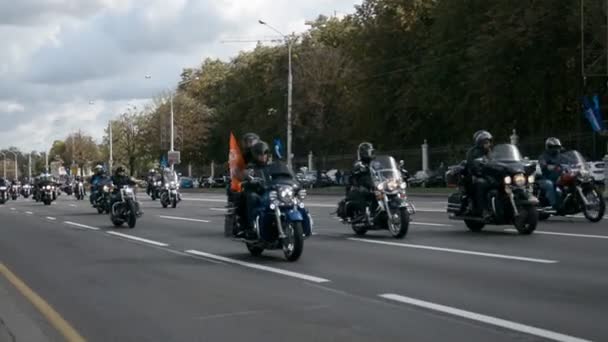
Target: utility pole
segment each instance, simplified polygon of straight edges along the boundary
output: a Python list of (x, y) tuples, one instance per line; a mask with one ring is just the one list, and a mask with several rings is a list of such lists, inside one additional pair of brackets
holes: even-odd
[(110, 120), (109, 125), (109, 166), (110, 172), (112, 172), (113, 166), (113, 142), (112, 127), (112, 123)]

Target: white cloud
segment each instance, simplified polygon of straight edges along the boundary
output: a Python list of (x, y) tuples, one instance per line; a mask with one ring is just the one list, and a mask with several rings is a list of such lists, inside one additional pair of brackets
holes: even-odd
[[(26, 150), (48, 148), (54, 139), (60, 139), (80, 128), (100, 139), (108, 120), (122, 111), (129, 102), (143, 103), (176, 83), (182, 68), (196, 66), (206, 57), (228, 58), (235, 55), (239, 50), (252, 48), (255, 44), (222, 44), (220, 40), (234, 38), (263, 39), (276, 34), (258, 23), (257, 19), (263, 19), (286, 34), (305, 31), (304, 21), (316, 18), (319, 14), (332, 15), (335, 9), (338, 13), (351, 12), (358, 0), (136, 0), (20, 0), (16, 2), (0, 1), (0, 41), (4, 42), (0, 54), (0, 129), (0, 147), (14, 145)], [(143, 78), (146, 74), (154, 75), (150, 81)], [(95, 100), (95, 106), (88, 105), (91, 99)]]

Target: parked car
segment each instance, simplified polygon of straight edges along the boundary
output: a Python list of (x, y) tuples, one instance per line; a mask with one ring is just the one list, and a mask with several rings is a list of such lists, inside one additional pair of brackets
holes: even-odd
[(588, 162), (589, 167), (591, 174), (593, 178), (596, 183), (603, 183), (605, 180), (605, 162), (601, 161), (598, 161), (594, 162)]
[(296, 174), (296, 178), (303, 188), (311, 188), (315, 185), (317, 177), (315, 172), (306, 171), (308, 172), (301, 172)]
[(180, 180), (180, 188), (186, 189), (185, 188), (194, 188), (193, 179), (189, 177), (181, 177)]

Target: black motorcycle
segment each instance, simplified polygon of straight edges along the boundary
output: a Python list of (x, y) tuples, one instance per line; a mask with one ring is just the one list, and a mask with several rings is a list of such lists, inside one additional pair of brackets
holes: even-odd
[(167, 208), (170, 204), (175, 209), (179, 200), (178, 189), (178, 185), (176, 181), (170, 181), (165, 183), (165, 185), (160, 191), (160, 202), (163, 208)]
[(478, 160), (482, 165), (482, 173), (485, 179), (490, 182), (491, 188), (487, 195), (487, 199), (491, 212), (491, 217), (484, 217), (475, 214), (472, 201), (467, 190), (467, 179), (464, 164), (454, 168), (448, 173), (448, 183), (458, 185), (459, 191), (449, 196), (447, 210), (451, 219), (464, 221), (469, 230), (476, 232), (481, 231), (486, 224), (497, 225), (513, 224), (519, 233), (524, 235), (531, 234), (536, 228), (538, 221), (538, 214), (537, 210), (538, 200), (532, 193), (535, 177), (536, 164), (524, 162), (516, 145), (503, 144), (495, 146), (491, 160)]
[(378, 156), (371, 164), (370, 169), (374, 185), (374, 189), (372, 194), (374, 198), (365, 203), (350, 201), (346, 199), (340, 202), (338, 206), (338, 214), (342, 219), (342, 223), (349, 224), (357, 235), (363, 236), (370, 230), (389, 230), (395, 238), (403, 238), (408, 232), (411, 215), (415, 214), (415, 208), (409, 201), (406, 194), (407, 184), (402, 178), (402, 173), (394, 158), (390, 156)]
[(0, 204), (4, 204), (7, 202), (9, 198), (8, 193), (8, 187), (5, 185), (0, 185)]
[(150, 192), (150, 196), (153, 201), (160, 198), (160, 196), (162, 188), (162, 181), (160, 180), (153, 180)]
[(101, 181), (96, 185), (95, 190), (90, 194), (94, 197), (92, 201), (93, 206), (99, 214), (110, 213), (111, 196), (113, 189), (113, 185), (110, 179), (106, 179)]
[(17, 184), (12, 184), (9, 191), (10, 197), (13, 201), (17, 200), (17, 199), (19, 195), (19, 187), (21, 187)]
[(540, 220), (547, 220), (551, 215), (558, 216), (574, 215), (582, 212), (586, 219), (594, 223), (602, 220), (605, 213), (605, 200), (595, 184), (594, 180), (583, 156), (577, 151), (572, 150), (561, 154), (560, 166), (562, 173), (556, 183), (557, 188), (558, 206), (559, 210), (546, 209), (549, 207), (549, 202), (544, 192), (540, 186), (535, 185), (534, 192), (540, 201), (539, 216)]
[(76, 181), (74, 184), (73, 189), (74, 195), (77, 201), (78, 200), (83, 200), (85, 197), (85, 190), (84, 183), (81, 181)]
[(41, 186), (38, 192), (38, 196), (37, 201), (41, 201), (42, 202), (46, 205), (51, 205), (51, 204), (56, 198), (56, 192), (55, 194), (56, 189), (55, 185), (51, 184), (47, 184), (45, 185), (41, 185)]
[(21, 188), (21, 194), (24, 198), (28, 199), (32, 192), (32, 186), (29, 184), (24, 184)]
[(110, 218), (115, 227), (120, 227), (126, 222), (129, 228), (134, 228), (136, 224), (137, 218), (143, 214), (139, 211), (139, 207), (133, 187), (129, 186), (124, 186), (111, 196), (116, 196), (111, 206), (110, 214)]

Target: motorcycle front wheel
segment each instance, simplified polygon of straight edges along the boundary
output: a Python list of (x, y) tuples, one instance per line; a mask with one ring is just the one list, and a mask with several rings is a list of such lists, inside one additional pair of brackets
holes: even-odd
[(301, 222), (289, 222), (284, 229), (285, 231), (286, 238), (282, 240), (284, 254), (286, 259), (291, 262), (298, 260), (301, 255), (303, 251), (304, 236), (303, 233), (303, 227)]
[(127, 218), (128, 227), (132, 229), (133, 228), (135, 227), (137, 218), (136, 215), (137, 212), (135, 206), (134, 202), (130, 201), (128, 203), (128, 220)]
[(394, 238), (402, 239), (407, 234), (409, 227), (410, 220), (409, 213), (406, 208), (400, 208), (397, 214), (398, 218), (393, 218), (393, 222), (392, 225), (389, 221), (389, 230)]
[(539, 220), (539, 214), (535, 207), (519, 207), (518, 210), (519, 214), (514, 220), (514, 225), (518, 232), (522, 235), (529, 235), (535, 230)]
[(604, 216), (605, 212), (605, 202), (604, 197), (600, 195), (596, 189), (590, 189), (592, 190), (587, 190), (584, 194), (587, 201), (590, 205), (583, 205), (583, 213), (586, 219), (594, 223), (601, 221)]
[(253, 244), (247, 243), (246, 245), (248, 250), (252, 256), (256, 257), (261, 255), (263, 253), (264, 249), (264, 248), (257, 246)]

